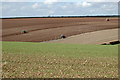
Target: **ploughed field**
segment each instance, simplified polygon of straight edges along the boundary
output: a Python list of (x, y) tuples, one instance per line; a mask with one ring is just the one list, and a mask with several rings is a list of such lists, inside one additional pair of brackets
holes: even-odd
[[(110, 18), (110, 21), (106, 21), (105, 22), (106, 18), (26, 18), (22, 19), (2, 19), (2, 40), (5, 41), (15, 41), (32, 42), (39, 42), (52, 40), (59, 39), (61, 34), (63, 34), (68, 37), (69, 36), (75, 35), (88, 32), (96, 31), (100, 30), (109, 29), (118, 28), (118, 19), (116, 18)], [(22, 34), (21, 31), (24, 30), (28, 32), (26, 34)]]

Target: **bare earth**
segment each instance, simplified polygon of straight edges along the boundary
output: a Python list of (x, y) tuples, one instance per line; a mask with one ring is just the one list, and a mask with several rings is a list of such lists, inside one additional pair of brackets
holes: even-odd
[(62, 43), (77, 44), (101, 44), (105, 42), (110, 42), (111, 41), (118, 40), (118, 29), (107, 29), (109, 30), (104, 30), (91, 32), (82, 34), (69, 37), (65, 39), (61, 39), (57, 40), (49, 41), (49, 43)]
[[(116, 18), (110, 18), (110, 21), (106, 21), (105, 22), (106, 18), (27, 18), (25, 19), (3, 19), (2, 22), (3, 27), (2, 28), (2, 41), (14, 41), (31, 42), (41, 42), (46, 41), (55, 40), (59, 39), (61, 34), (63, 34), (68, 37), (71, 36), (80, 34), (90, 32), (102, 30), (118, 28), (118, 19)], [(29, 33), (23, 34), (21, 34), (22, 29), (23, 30), (25, 30)]]

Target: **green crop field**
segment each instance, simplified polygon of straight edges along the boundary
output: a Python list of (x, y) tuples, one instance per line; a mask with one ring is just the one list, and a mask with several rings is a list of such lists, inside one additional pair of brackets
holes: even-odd
[(5, 78), (106, 78), (117, 78), (118, 76), (118, 46), (116, 45), (87, 45), (71, 44), (67, 44), (47, 43), (41, 43), (23, 42), (2, 42), (2, 52), (3, 50), (2, 59), (2, 63), (3, 61), (2, 68), (3, 72), (2, 77)]

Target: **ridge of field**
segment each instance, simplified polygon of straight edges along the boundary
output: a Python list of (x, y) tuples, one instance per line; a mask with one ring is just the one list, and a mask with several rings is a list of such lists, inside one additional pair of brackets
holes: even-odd
[(3, 73), (2, 77), (5, 78), (117, 78), (118, 76), (118, 46), (116, 45), (88, 45), (70, 44), (66, 44), (46, 43), (41, 43), (23, 42), (2, 42), (2, 44), (3, 50), (2, 48), (3, 54), (2, 61), (4, 65), (3, 66)]
[[(59, 38), (61, 34), (63, 34), (67, 36), (67, 37), (70, 36), (84, 33), (89, 32), (91, 32), (101, 30), (109, 29), (118, 28), (118, 19), (116, 18), (110, 18), (110, 21), (106, 21), (105, 22), (106, 18), (31, 18), (27, 19), (27, 18), (25, 19), (3, 19), (2, 22), (3, 25), (2, 30), (2, 35), (3, 41), (13, 41), (30, 42), (40, 42), (44, 41), (55, 40)], [(23, 30), (25, 30), (29, 33), (25, 34), (21, 34), (22, 29)]]

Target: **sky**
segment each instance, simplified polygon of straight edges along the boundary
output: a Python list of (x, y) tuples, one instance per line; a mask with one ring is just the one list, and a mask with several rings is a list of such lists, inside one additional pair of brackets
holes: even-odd
[(22, 0), (2, 0), (2, 5), (0, 5), (0, 9), (2, 13), (1, 17), (26, 17), (24, 16), (29, 17), (33, 17), (50, 16), (88, 16), (89, 14), (89, 16), (93, 15), (91, 16), (98, 15), (117, 15), (118, 13), (118, 0), (113, 0), (112, 2), (112, 0), (108, 2), (105, 2), (108, 0), (91, 0), (93, 1), (87, 0), (68, 0), (70, 1), (66, 0), (34, 0), (28, 1), (26, 0), (26, 2)]
[(45, 2), (43, 1), (47, 2), (45, 1), (50, 2), (77, 2), (81, 1), (82, 3), (82, 1), (93, 2), (119, 2), (120, 0), (0, 0), (3, 2)]

